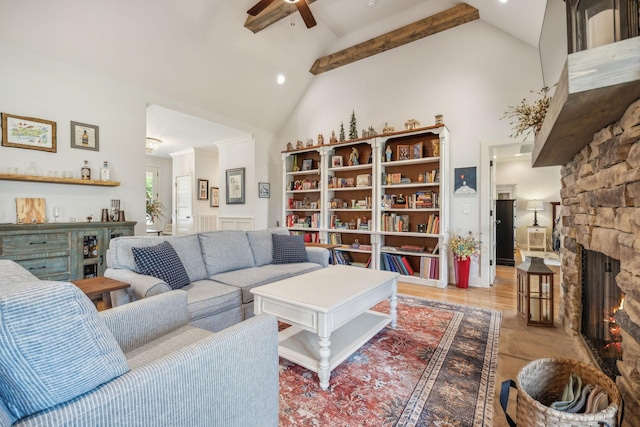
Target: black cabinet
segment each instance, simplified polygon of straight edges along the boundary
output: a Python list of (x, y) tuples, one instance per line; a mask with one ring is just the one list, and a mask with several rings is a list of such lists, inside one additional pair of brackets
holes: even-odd
[(501, 199), (496, 201), (496, 264), (502, 265), (515, 266), (515, 227), (516, 201), (513, 199)]

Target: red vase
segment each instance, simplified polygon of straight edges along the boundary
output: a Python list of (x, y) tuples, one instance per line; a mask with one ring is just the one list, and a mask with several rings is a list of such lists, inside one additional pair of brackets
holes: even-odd
[(456, 287), (461, 288), (468, 288), (469, 277), (471, 258), (468, 256), (464, 261), (458, 257), (454, 257), (454, 265), (455, 273)]

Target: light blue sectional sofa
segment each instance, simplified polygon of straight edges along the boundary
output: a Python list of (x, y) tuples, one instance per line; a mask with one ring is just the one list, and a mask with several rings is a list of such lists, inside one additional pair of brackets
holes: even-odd
[(0, 427), (84, 427), (145, 426), (164, 427), (276, 427), (278, 423), (278, 355), (277, 322), (274, 316), (259, 315), (216, 333), (189, 325), (186, 291), (175, 290), (98, 313), (92, 302), (73, 283), (42, 281), (13, 261), (0, 260)]
[(233, 230), (206, 232), (181, 236), (129, 236), (112, 239), (107, 254), (107, 266), (105, 276), (130, 284), (130, 288), (112, 293), (112, 299), (114, 306), (170, 291), (171, 287), (166, 281), (153, 276), (143, 274), (134, 257), (133, 248), (153, 247), (164, 241), (169, 242), (177, 254), (188, 275), (188, 284), (179, 288), (187, 293), (190, 324), (212, 331), (218, 331), (253, 316), (253, 294), (249, 291), (254, 287), (313, 271), (328, 266), (329, 253), (326, 249), (314, 247), (305, 248), (301, 240), (295, 242), (302, 245), (303, 259), (286, 259), (293, 254), (278, 252), (279, 245), (274, 249), (274, 235), (295, 239), (302, 236), (290, 236), (286, 228), (271, 228), (266, 230), (250, 231)]

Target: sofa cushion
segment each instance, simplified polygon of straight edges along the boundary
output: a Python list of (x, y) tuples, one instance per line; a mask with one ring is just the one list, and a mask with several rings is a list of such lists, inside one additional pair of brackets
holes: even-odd
[(89, 391), (129, 370), (124, 354), (91, 301), (81, 290), (69, 282), (36, 281), (29, 283), (0, 287), (0, 311), (2, 318), (0, 324), (0, 395), (11, 414), (16, 420), (66, 401)]
[(246, 268), (255, 266), (255, 263), (249, 242), (245, 231), (238, 230), (223, 230), (225, 231), (208, 232), (198, 234), (203, 257), (207, 272), (210, 276), (218, 273)]
[(258, 231), (247, 231), (247, 236), (254, 259), (255, 265), (258, 267), (264, 265), (273, 263), (273, 253), (272, 234), (267, 230), (260, 230)]
[(237, 307), (241, 306), (241, 293), (238, 288), (226, 285), (216, 281), (210, 280), (202, 280), (191, 283), (183, 288), (187, 293), (188, 309), (190, 322), (198, 319), (216, 314)]
[(125, 236), (116, 238), (111, 240), (107, 254), (107, 265), (111, 268), (121, 269), (122, 268), (138, 272), (131, 248), (134, 247), (143, 247), (154, 246), (164, 241), (168, 241), (173, 247), (178, 255), (188, 274), (191, 282), (198, 280), (206, 279), (208, 276), (202, 257), (199, 239), (196, 234), (180, 236)]
[(273, 248), (273, 264), (280, 264), (299, 263), (307, 261), (307, 257), (304, 242), (304, 235), (287, 235), (287, 236), (276, 234), (272, 234)]
[(307, 263), (284, 264), (280, 265), (272, 264), (235, 271), (227, 272), (212, 276), (212, 280), (219, 282), (238, 288), (242, 290), (242, 304), (253, 301), (253, 295), (250, 291), (252, 288), (288, 278), (300, 274), (316, 270), (321, 268), (319, 264), (305, 262)]
[(131, 248), (136, 264), (138, 270), (141, 274), (148, 275), (159, 278), (165, 282), (173, 289), (179, 289), (190, 283), (189, 277), (180, 259), (172, 245), (169, 242), (165, 241), (155, 246), (145, 247), (140, 248), (136, 247)]
[(172, 354), (181, 349), (208, 337), (212, 336), (213, 332), (189, 325), (185, 325), (164, 335), (157, 339), (150, 342), (131, 351), (126, 354), (127, 361), (131, 369), (136, 369), (167, 355)]

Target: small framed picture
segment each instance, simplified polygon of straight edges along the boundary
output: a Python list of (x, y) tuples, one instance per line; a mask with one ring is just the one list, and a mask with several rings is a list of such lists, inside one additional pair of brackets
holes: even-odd
[(258, 185), (258, 190), (259, 198), (270, 198), (270, 183), (259, 182)]
[(422, 142), (418, 142), (412, 146), (412, 159), (418, 159), (422, 158), (423, 146)]
[(98, 126), (71, 121), (71, 147), (96, 151), (99, 151), (99, 130)]
[(304, 159), (302, 163), (302, 171), (308, 171), (312, 170), (313, 160), (311, 159)]
[(341, 156), (332, 156), (332, 167), (342, 167), (343, 165), (343, 157)]
[(245, 168), (236, 168), (234, 169), (228, 169), (225, 171), (226, 175), (226, 204), (245, 204)]
[(210, 207), (219, 207), (219, 188), (217, 187), (210, 187)]
[(209, 198), (209, 193), (208, 180), (202, 179), (198, 179), (198, 194), (197, 199), (200, 200), (208, 200)]
[(411, 157), (411, 146), (409, 145), (398, 145), (397, 150), (397, 160), (409, 160)]
[(35, 118), (12, 115), (3, 112), (1, 115), (2, 139), (2, 146), (36, 150), (51, 152), (55, 153), (57, 148), (56, 131), (56, 122)]

